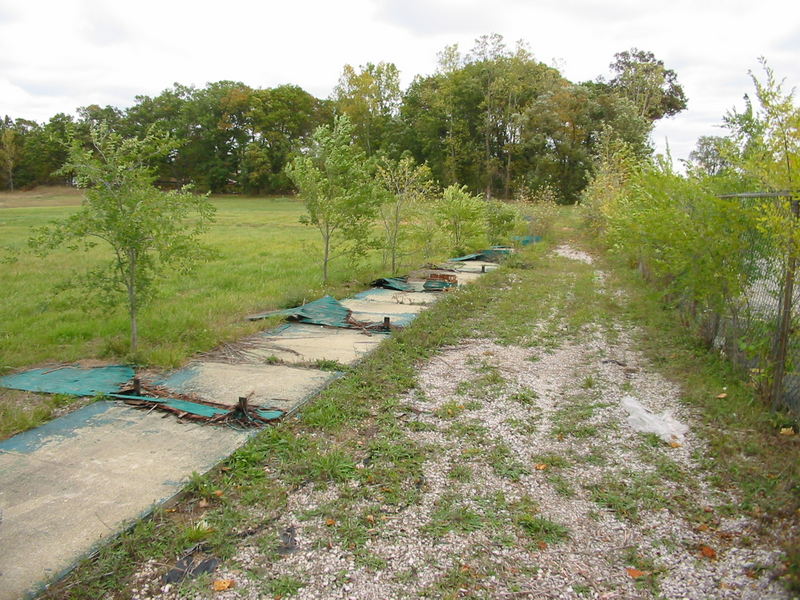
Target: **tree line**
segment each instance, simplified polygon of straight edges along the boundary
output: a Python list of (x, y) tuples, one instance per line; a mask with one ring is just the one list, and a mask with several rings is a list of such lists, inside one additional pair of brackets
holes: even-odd
[(91, 129), (101, 123), (123, 138), (143, 138), (152, 132), (169, 135), (177, 144), (173, 151), (154, 162), (159, 186), (179, 188), (191, 183), (197, 191), (217, 193), (276, 194), (296, 191), (285, 167), (310, 147), (311, 137), (320, 125), (332, 126), (335, 116), (348, 116), (355, 141), (366, 156), (399, 160), (406, 155), (429, 167), (433, 178), (443, 186), (465, 185), (471, 193), (509, 199), (522, 190), (554, 189), (560, 202), (574, 202), (592, 176), (599, 141), (608, 130), (642, 156), (650, 155), (649, 135), (655, 121), (683, 110), (687, 101), (674, 73), (651, 53), (636, 48), (614, 55), (610, 78), (578, 83), (569, 82), (556, 68), (537, 61), (522, 42), (510, 49), (498, 34), (480, 37), (470, 51), (463, 54), (455, 44), (441, 51), (434, 74), (416, 76), (406, 90), (401, 90), (399, 69), (392, 63), (369, 63), (356, 68), (346, 64), (330, 98), (320, 100), (294, 84), (259, 89), (234, 81), (218, 81), (199, 88), (177, 84), (154, 97), (140, 95), (129, 108), (93, 105), (79, 108), (76, 116), (60, 112), (45, 123), (6, 116), (0, 123), (0, 189), (24, 189), (39, 185), (71, 182), (70, 173), (58, 170), (67, 161), (70, 144), (76, 139), (90, 143)]

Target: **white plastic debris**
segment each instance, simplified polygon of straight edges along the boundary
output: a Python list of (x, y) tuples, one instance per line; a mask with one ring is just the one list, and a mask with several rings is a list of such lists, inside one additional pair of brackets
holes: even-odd
[(683, 437), (688, 430), (686, 425), (678, 421), (668, 412), (656, 415), (631, 396), (623, 396), (621, 403), (629, 414), (628, 421), (633, 429), (642, 433), (654, 433), (667, 443), (675, 442), (682, 443)]

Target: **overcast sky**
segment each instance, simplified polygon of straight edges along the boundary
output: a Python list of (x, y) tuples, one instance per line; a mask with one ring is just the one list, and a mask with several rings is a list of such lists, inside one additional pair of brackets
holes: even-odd
[(653, 135), (657, 148), (662, 149), (667, 138), (675, 158), (686, 158), (698, 136), (719, 134), (722, 115), (733, 106), (742, 106), (742, 95), (753, 90), (747, 70), (759, 70), (757, 58), (764, 55), (790, 88), (800, 83), (800, 0), (597, 0), (320, 0), (270, 1), (222, 0), (0, 0), (0, 114), (45, 121), (58, 112), (73, 113), (77, 107), (94, 104), (129, 107), (138, 94), (155, 95), (175, 82), (199, 86), (222, 79), (241, 81), (253, 87), (270, 87), (285, 83), (297, 84), (318, 97), (328, 97), (345, 63), (394, 62), (400, 70), (404, 87), (417, 74), (429, 74), (435, 69), (436, 55), (445, 45), (457, 43), (464, 52), (470, 49), (476, 36), (497, 32), (510, 44), (523, 39), (538, 60), (559, 67), (566, 78), (578, 82), (606, 75), (614, 53), (633, 47), (649, 50), (675, 70), (689, 100), (689, 110), (659, 124)]

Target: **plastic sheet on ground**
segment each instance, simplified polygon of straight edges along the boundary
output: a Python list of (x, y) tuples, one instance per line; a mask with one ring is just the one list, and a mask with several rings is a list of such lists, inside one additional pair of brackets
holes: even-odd
[(538, 235), (527, 235), (525, 236), (512, 236), (512, 241), (521, 245), (522, 246), (527, 246), (541, 241), (542, 237)]
[(633, 429), (642, 433), (651, 433), (657, 435), (667, 443), (675, 442), (682, 443), (684, 436), (688, 430), (687, 426), (679, 422), (669, 413), (656, 414), (652, 412), (631, 396), (624, 396), (621, 402), (622, 406), (626, 409), (629, 414), (628, 421)]
[(382, 278), (376, 280), (371, 283), (372, 286), (382, 288), (401, 291), (420, 291), (422, 287), (417, 284), (408, 282), (406, 278), (390, 277)]
[(513, 252), (513, 248), (502, 246), (494, 246), (490, 248), (482, 250), (479, 252), (449, 259), (449, 262), (482, 261), (499, 262)]
[(282, 315), (300, 322), (305, 323), (348, 328), (352, 326), (349, 322), (350, 311), (330, 295), (324, 297), (295, 308), (267, 312), (251, 316), (248, 320), (258, 320), (275, 315)]
[(134, 372), (131, 367), (123, 365), (113, 365), (109, 366), (85, 368), (73, 366), (34, 369), (0, 378), (0, 387), (27, 391), (82, 396), (94, 396), (117, 392), (134, 377)]

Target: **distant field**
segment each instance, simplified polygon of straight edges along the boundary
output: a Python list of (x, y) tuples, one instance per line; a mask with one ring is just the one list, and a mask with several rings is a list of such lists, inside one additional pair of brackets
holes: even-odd
[[(219, 254), (219, 258), (201, 265), (191, 276), (170, 275), (164, 283), (159, 297), (142, 312), (140, 325), (142, 353), (147, 364), (164, 367), (179, 365), (195, 352), (207, 350), (223, 341), (234, 339), (265, 325), (246, 322), (243, 317), (254, 312), (312, 299), (323, 293), (317, 256), (318, 232), (297, 222), (304, 208), (296, 199), (278, 198), (219, 197), (213, 200), (218, 209), (216, 223), (205, 239)], [(105, 254), (103, 247), (86, 254), (61, 250), (44, 259), (23, 254), (15, 264), (0, 264), (0, 368), (14, 368), (52, 361), (69, 361), (85, 358), (120, 358), (126, 354), (128, 342), (127, 316), (122, 308), (110, 313), (95, 310), (85, 311), (93, 302), (90, 294), (70, 292), (57, 297), (51, 294), (55, 285), (67, 279), (71, 272), (97, 264)], [(80, 202), (79, 193), (50, 190), (0, 195), (0, 247), (24, 248), (31, 228), (71, 214)], [(383, 272), (376, 252), (359, 270), (350, 270), (344, 262), (335, 265), (328, 291), (335, 294), (359, 287)]]
[(78, 189), (56, 186), (41, 186), (31, 191), (13, 192), (0, 192), (0, 208), (8, 208), (29, 207), (38, 206), (42, 207), (49, 206), (72, 206), (80, 204), (82, 194)]

